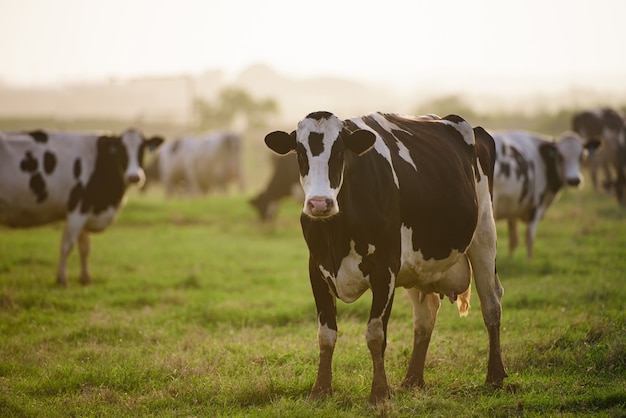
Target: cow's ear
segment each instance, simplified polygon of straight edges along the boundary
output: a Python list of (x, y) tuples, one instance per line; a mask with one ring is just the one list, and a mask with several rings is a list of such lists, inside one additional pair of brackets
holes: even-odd
[(150, 138), (145, 139), (145, 143), (149, 151), (151, 152), (155, 150), (164, 142), (164, 138), (163, 138), (159, 136), (155, 136)]
[(601, 145), (601, 141), (596, 139), (591, 139), (584, 144), (584, 148), (588, 150), (591, 153), (595, 151)]
[(290, 135), (283, 131), (275, 131), (270, 133), (265, 136), (265, 142), (268, 147), (275, 152), (281, 155), (284, 155), (289, 153), (295, 151), (296, 145), (296, 134), (294, 130)]
[(359, 129), (353, 132), (343, 136), (344, 146), (349, 149), (358, 155), (362, 155), (369, 151), (374, 145), (376, 138), (375, 134), (371, 131)]

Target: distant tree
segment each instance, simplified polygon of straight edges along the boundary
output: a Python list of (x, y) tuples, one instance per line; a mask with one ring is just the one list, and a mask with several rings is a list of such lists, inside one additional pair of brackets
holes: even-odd
[(192, 106), (194, 119), (198, 130), (230, 129), (238, 118), (244, 118), (249, 128), (261, 128), (265, 126), (267, 117), (278, 112), (278, 103), (273, 99), (268, 99), (256, 100), (243, 90), (235, 87), (222, 89), (215, 103), (211, 103), (199, 98), (195, 98)]

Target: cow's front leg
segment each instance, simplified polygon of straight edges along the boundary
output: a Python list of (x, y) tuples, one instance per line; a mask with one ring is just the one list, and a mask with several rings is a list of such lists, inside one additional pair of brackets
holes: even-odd
[(62, 238), (60, 255), (60, 259), (57, 272), (57, 284), (64, 287), (67, 286), (67, 259), (85, 223), (85, 217), (70, 215), (67, 219)]
[(80, 257), (81, 266), (80, 283), (84, 285), (89, 284), (91, 280), (88, 267), (88, 260), (91, 247), (90, 238), (88, 231), (83, 230), (80, 234), (78, 238), (78, 245)]
[(372, 305), (370, 313), (370, 318), (367, 327), (366, 335), (367, 345), (370, 352), (373, 364), (373, 377), (369, 403), (376, 404), (383, 401), (389, 399), (390, 395), (384, 364), (384, 353), (386, 348), (387, 328), (394, 298), (395, 286), (391, 271), (387, 270), (371, 280), (374, 284), (372, 286)]
[(319, 268), (314, 262), (311, 257), (309, 260), (309, 271), (311, 284), (317, 309), (318, 327), (319, 362), (316, 380), (310, 393), (309, 399), (314, 400), (319, 399), (332, 394), (332, 359), (337, 336), (336, 305), (336, 298), (331, 293), (328, 285), (321, 275)]
[(437, 314), (440, 306), (440, 298), (436, 293), (424, 294), (414, 287), (407, 290), (413, 305), (414, 339), (413, 348), (406, 376), (402, 383), (402, 387), (407, 388), (424, 385), (424, 370), (425, 360), (435, 323)]

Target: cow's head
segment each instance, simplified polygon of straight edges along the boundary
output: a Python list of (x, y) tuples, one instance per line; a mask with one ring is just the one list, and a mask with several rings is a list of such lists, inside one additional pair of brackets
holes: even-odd
[(344, 154), (346, 150), (360, 156), (370, 150), (376, 141), (375, 133), (365, 130), (348, 131), (341, 120), (329, 112), (315, 112), (310, 114), (298, 124), (297, 129), (290, 134), (282, 131), (276, 131), (269, 134), (264, 138), (268, 147), (279, 154), (283, 155), (295, 151), (297, 155), (301, 182), (305, 196), (303, 210), (304, 215), (314, 218), (326, 218), (340, 213), (337, 198), (343, 182), (344, 170)]
[[(157, 136), (145, 139), (141, 132), (134, 129), (129, 129), (122, 134), (121, 139), (121, 150), (120, 161), (125, 162), (122, 166), (124, 169), (124, 178), (127, 183), (133, 183), (137, 184), (141, 187), (145, 181), (145, 173), (143, 167), (143, 156), (146, 148), (150, 151), (155, 150), (163, 142), (163, 138)], [(109, 152), (115, 152), (113, 147)]]
[(550, 143), (541, 145), (540, 152), (548, 168), (548, 181), (552, 184), (564, 184), (576, 187), (582, 185), (581, 164), (584, 150), (583, 139), (577, 134), (573, 132), (564, 132), (555, 143)]

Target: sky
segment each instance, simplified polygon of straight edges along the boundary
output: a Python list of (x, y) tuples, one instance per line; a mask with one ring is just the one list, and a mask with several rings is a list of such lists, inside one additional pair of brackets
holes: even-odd
[(337, 76), (360, 81), (374, 81), (398, 86), (429, 82), (470, 83), (478, 79), (494, 88), (502, 80), (527, 80), (549, 79), (556, 84), (583, 83), (591, 87), (617, 81), (626, 92), (626, 1), (620, 0), (377, 0), (172, 0), (0, 0), (0, 82), (28, 86), (151, 76), (195, 75), (218, 68), (231, 77), (252, 64), (267, 64), (280, 73), (292, 77)]

